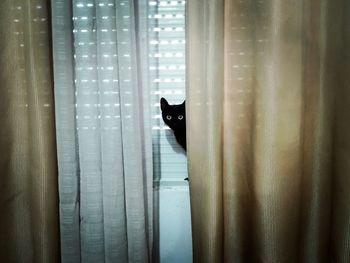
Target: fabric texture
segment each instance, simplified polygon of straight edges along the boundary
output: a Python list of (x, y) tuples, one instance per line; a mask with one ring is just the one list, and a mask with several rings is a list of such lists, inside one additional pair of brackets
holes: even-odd
[(194, 262), (350, 262), (350, 175), (350, 123), (348, 119), (350, 110), (349, 67), (349, 28), (350, 6), (346, 0), (326, 1), (282, 1), (190, 0), (187, 7), (188, 39), (187, 62), (187, 124), (188, 152), (194, 256)]
[(0, 262), (59, 262), (59, 242), (57, 170), (54, 117), (53, 88), (51, 60), (50, 21), (48, 0), (5, 0), (0, 2), (0, 81), (1, 85), (0, 106), (0, 149), (1, 153), (0, 164)]
[(53, 23), (54, 67), (59, 173), (60, 215), (62, 262), (150, 262), (153, 238), (152, 221), (152, 164), (151, 129), (145, 120), (150, 118), (150, 109), (147, 72), (147, 2), (142, 0), (134, 1), (130, 0), (118, 1), (111, 0), (87, 1), (56, 0), (52, 1)]

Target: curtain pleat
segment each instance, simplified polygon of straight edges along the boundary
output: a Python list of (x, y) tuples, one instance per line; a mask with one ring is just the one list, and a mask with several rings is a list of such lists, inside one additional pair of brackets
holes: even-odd
[(123, 1), (105, 0), (87, 1), (64, 0), (53, 2), (53, 22), (56, 114), (59, 166), (62, 262), (75, 262), (79, 259), (83, 262), (151, 262), (152, 240), (152, 165), (151, 134), (149, 124), (149, 96), (147, 88), (147, 28), (146, 17), (147, 5), (146, 1)]
[(336, 1), (337, 5), (337, 9), (331, 9), (331, 19), (334, 20), (334, 24), (327, 24), (328, 32), (333, 32), (333, 28), (337, 28), (342, 25), (339, 31), (332, 33), (333, 41), (330, 37), (328, 41), (332, 43), (332, 52), (340, 55), (336, 58), (333, 58), (330, 63), (331, 70), (327, 73), (333, 75), (334, 83), (328, 83), (336, 91), (334, 124), (333, 155), (335, 160), (332, 166), (332, 170), (335, 175), (332, 181), (332, 207), (331, 228), (332, 250), (335, 262), (350, 262), (350, 196), (348, 191), (350, 184), (350, 122), (348, 121), (350, 108), (350, 53), (345, 51), (350, 48), (350, 3), (347, 1)]
[(75, 106), (75, 95), (73, 87), (74, 83), (73, 39), (72, 26), (73, 22), (72, 17), (72, 7), (70, 1), (56, 1), (52, 5), (52, 28), (53, 50), (54, 69), (55, 91), (55, 106), (56, 128), (59, 180), (58, 184), (60, 195), (59, 201), (60, 221), (61, 255), (62, 262), (81, 262), (80, 247), (80, 215), (79, 176), (78, 147), (76, 143), (77, 135), (76, 131)]
[(189, 1), (187, 13), (188, 31), (188, 148), (194, 255), (194, 262), (332, 262), (349, 262), (349, 195), (345, 189), (349, 188), (349, 150), (350, 127), (344, 116), (349, 108), (348, 52), (349, 42), (348, 20), (349, 6), (345, 1), (320, 2), (315, 0), (301, 1), (207, 1)]
[[(188, 86), (186, 99), (190, 102), (189, 108), (186, 113), (191, 119), (187, 121), (186, 125), (190, 125), (188, 134), (190, 140), (188, 146), (192, 148), (188, 152), (190, 187), (191, 209), (193, 251), (203, 251), (201, 258), (194, 254), (194, 262), (219, 262), (221, 252), (223, 227), (222, 223), (222, 199), (221, 184), (222, 158), (221, 152), (222, 142), (222, 135), (221, 117), (224, 109), (216, 106), (221, 104), (223, 99), (223, 90), (219, 88), (223, 83), (223, 63), (224, 55), (222, 51), (224, 44), (224, 33), (223, 29), (224, 19), (222, 15), (224, 10), (223, 1), (208, 1), (204, 4), (199, 1), (189, 1), (187, 9), (187, 24), (188, 28), (187, 35), (187, 78)], [(210, 176), (203, 180), (206, 174)], [(208, 221), (203, 220), (205, 217)]]
[(54, 118), (53, 85), (51, 68), (51, 50), (49, 5), (47, 1), (41, 0), (12, 0), (0, 2), (0, 54), (1, 68), (0, 73), (1, 87), (0, 106), (1, 112), (0, 147), (2, 157), (0, 161), (0, 205), (1, 209), (0, 226), (0, 258), (2, 262), (59, 262), (58, 192), (57, 187), (57, 169)]

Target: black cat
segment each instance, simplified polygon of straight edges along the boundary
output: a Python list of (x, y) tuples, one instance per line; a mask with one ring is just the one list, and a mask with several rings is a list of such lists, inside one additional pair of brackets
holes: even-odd
[[(176, 105), (169, 105), (169, 104), (166, 99), (162, 98), (161, 97), (160, 104), (162, 113), (162, 117), (165, 123), (173, 130), (175, 137), (177, 141), (183, 148), (186, 152), (186, 126), (185, 105), (185, 100), (182, 104)], [(188, 181), (188, 178), (183, 179)]]
[(166, 99), (162, 98), (161, 97), (160, 104), (162, 113), (162, 117), (164, 121), (173, 131), (176, 139), (179, 144), (186, 150), (186, 127), (185, 106), (185, 100), (182, 104), (176, 105), (169, 105), (169, 104)]

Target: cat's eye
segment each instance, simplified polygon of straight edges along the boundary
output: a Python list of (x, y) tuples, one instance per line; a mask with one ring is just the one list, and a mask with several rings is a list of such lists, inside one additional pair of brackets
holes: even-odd
[(183, 115), (179, 115), (178, 118), (180, 120), (184, 119), (183, 118)]
[(172, 116), (171, 115), (167, 115), (166, 118), (167, 120), (171, 120), (172, 118)]

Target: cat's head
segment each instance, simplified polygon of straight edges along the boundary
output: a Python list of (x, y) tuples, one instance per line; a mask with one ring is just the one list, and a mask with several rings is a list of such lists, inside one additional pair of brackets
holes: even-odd
[(160, 104), (160, 105), (162, 113), (162, 117), (164, 121), (171, 129), (175, 129), (178, 127), (185, 126), (186, 124), (185, 111), (185, 100), (182, 104), (174, 105), (169, 105), (169, 104), (166, 99), (162, 98), (161, 97)]

